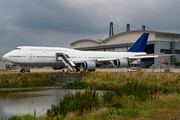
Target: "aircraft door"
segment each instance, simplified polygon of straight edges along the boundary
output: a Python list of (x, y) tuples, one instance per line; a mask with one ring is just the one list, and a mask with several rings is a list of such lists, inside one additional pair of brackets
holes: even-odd
[(32, 60), (32, 53), (29, 53), (29, 60)]
[(87, 59), (87, 55), (84, 55), (84, 58)]
[(45, 53), (45, 50), (43, 46), (42, 49), (42, 53)]

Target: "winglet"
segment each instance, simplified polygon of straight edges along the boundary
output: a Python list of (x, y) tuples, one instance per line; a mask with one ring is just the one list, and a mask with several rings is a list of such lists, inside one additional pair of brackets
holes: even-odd
[(146, 45), (148, 39), (149, 33), (143, 33), (139, 39), (131, 46), (127, 52), (144, 52)]

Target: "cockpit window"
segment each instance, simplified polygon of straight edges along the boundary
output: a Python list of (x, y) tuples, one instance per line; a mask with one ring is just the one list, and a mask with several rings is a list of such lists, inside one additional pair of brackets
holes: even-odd
[(21, 50), (21, 48), (15, 48), (15, 50)]

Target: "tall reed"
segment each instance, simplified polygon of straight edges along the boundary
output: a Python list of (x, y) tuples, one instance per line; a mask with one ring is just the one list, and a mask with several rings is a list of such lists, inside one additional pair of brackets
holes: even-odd
[(136, 81), (145, 83), (148, 86), (155, 85), (158, 87), (166, 86), (170, 84), (173, 85), (177, 85), (175, 86), (180, 87), (180, 74), (176, 73), (140, 73), (130, 73), (112, 72), (93, 72), (91, 73), (85, 77), (84, 77), (82, 81), (85, 81), (86, 84), (84, 85), (91, 89), (95, 89), (108, 90), (114, 89), (117, 86), (122, 85), (128, 81)]
[(94, 109), (98, 109), (100, 104), (99, 101), (99, 97), (97, 92), (95, 91), (86, 90), (83, 92), (76, 92), (75, 94), (71, 93), (66, 94), (63, 99), (61, 99), (57, 105), (52, 105), (51, 109), (48, 109), (47, 111), (47, 115), (51, 117), (56, 116), (59, 114), (63, 115), (63, 117), (64, 115), (65, 117), (68, 112), (77, 112), (77, 115), (81, 115), (85, 112), (91, 112), (93, 108)]

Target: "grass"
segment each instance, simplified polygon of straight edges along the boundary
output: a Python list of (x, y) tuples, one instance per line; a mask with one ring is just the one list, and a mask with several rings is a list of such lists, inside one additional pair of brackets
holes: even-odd
[(104, 90), (112, 90), (117, 86), (123, 85), (125, 83), (129, 81), (137, 81), (143, 83), (144, 83), (147, 85), (152, 86), (156, 85), (158, 87), (170, 85), (175, 85), (178, 87), (180, 87), (180, 74), (176, 73), (150, 73), (148, 72), (144, 73), (140, 73), (134, 72), (136, 73), (131, 73), (113, 72), (93, 72), (88, 75), (81, 81), (84, 81), (86, 84), (87, 88), (93, 89)]
[(81, 85), (84, 88), (98, 90), (107, 90), (102, 96), (98, 96), (95, 91), (86, 90), (82, 93), (77, 91), (75, 94), (68, 94), (56, 105), (52, 105), (51, 109), (48, 110), (47, 113), (48, 116), (44, 116), (40, 118), (36, 118), (37, 120), (41, 119), (44, 120), (48, 119), (52, 120), (53, 119), (76, 120), (82, 120), (86, 119), (91, 120), (112, 120), (110, 119), (117, 120), (159, 120), (170, 119), (180, 117), (179, 113), (180, 111), (180, 88), (179, 90), (180, 84), (180, 74), (174, 73), (122, 73), (116, 72), (118, 73), (113, 72), (107, 73), (109, 72), (92, 72), (82, 79), (81, 83), (74, 83), (68, 86), (74, 86), (75, 88)]
[(16, 70), (0, 70), (0, 72), (4, 72), (2, 73), (9, 72), (16, 72)]
[(162, 120), (175, 118), (179, 117), (180, 108), (179, 107), (180, 103), (179, 96), (180, 98), (179, 94), (175, 93), (168, 95), (160, 95), (160, 98), (156, 100), (153, 101), (153, 102), (149, 100), (142, 102), (138, 102), (136, 108), (127, 107), (125, 108), (103, 107), (99, 109), (88, 114), (85, 114), (81, 116), (76, 116), (72, 113), (68, 115), (65, 119), (68, 120), (82, 120), (86, 119), (91, 120), (112, 120), (110, 119), (117, 120)]
[[(68, 117), (65, 119), (73, 119), (77, 120), (86, 119), (124, 119), (150, 119), (154, 120), (165, 119), (169, 119), (179, 117), (178, 112), (173, 112), (180, 109), (179, 104), (180, 106), (180, 89), (179, 91), (180, 83), (180, 74), (176, 73), (131, 73), (109, 72), (93, 72), (83, 78), (82, 82), (86, 83), (82, 86), (89, 89), (104, 90), (109, 90), (102, 97), (102, 104), (106, 110), (97, 115), (96, 112), (100, 111), (98, 110), (91, 113), (76, 117)], [(119, 114), (118, 111), (122, 111)]]
[(40, 87), (47, 86), (54, 86), (54, 84), (50, 78), (47, 73), (24, 73), (26, 74), (18, 73), (12, 73), (8, 74), (0, 74), (0, 88), (12, 88), (29, 87), (35, 87), (42, 86)]
[(65, 72), (67, 73), (62, 72), (64, 73), (59, 72), (55, 73), (54, 72), (52, 73), (14, 73), (4, 74), (0, 74), (0, 88), (13, 88), (36, 87), (55, 86), (53, 85), (55, 85), (51, 79), (50, 76), (64, 76), (62, 77), (68, 76), (75, 77), (80, 76), (84, 76), (90, 73), (85, 72), (81, 73), (71, 73)]

